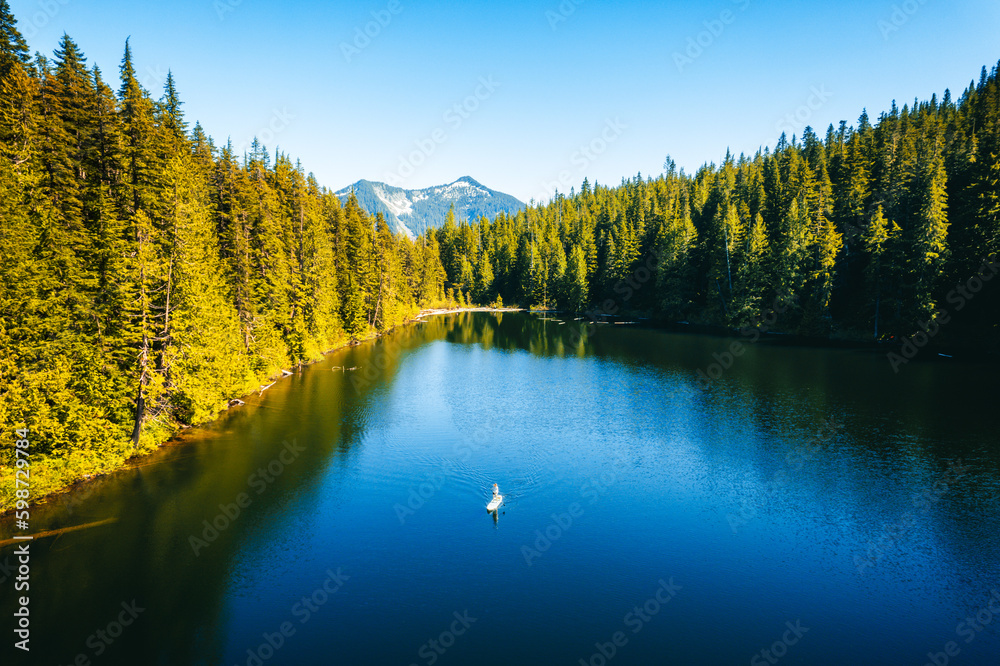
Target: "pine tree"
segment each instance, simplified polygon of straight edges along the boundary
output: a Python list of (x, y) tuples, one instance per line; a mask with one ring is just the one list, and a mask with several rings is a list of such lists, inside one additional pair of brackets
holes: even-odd
[(91, 320), (90, 312), (91, 294), (94, 288), (91, 237), (84, 225), (84, 213), (81, 193), (85, 188), (82, 151), (90, 131), (90, 103), (89, 80), (82, 55), (69, 37), (64, 34), (58, 51), (55, 70), (46, 70), (41, 81), (38, 109), (40, 113), (39, 151), (40, 165), (44, 175), (38, 192), (47, 199), (43, 215), (42, 249), (53, 264), (55, 274), (65, 285), (65, 314), (69, 331), (77, 327), (80, 322)]
[(159, 105), (162, 118), (161, 124), (170, 138), (182, 145), (187, 142), (187, 123), (184, 118), (184, 114), (181, 108), (182, 105), (172, 73), (169, 69), (164, 87), (164, 93)]
[(168, 334), (170, 342), (167, 352), (170, 356), (165, 365), (169, 370), (169, 388), (175, 417), (183, 423), (200, 423), (225, 406), (225, 401), (246, 391), (251, 381), (248, 360), (244, 354), (238, 317), (224, 278), (212, 216), (207, 184), (192, 162), (193, 158), (186, 155), (173, 158), (167, 168), (167, 189), (173, 193), (170, 205), (175, 227), (175, 250), (172, 260), (172, 306)]
[(865, 247), (870, 258), (866, 273), (868, 288), (871, 294), (870, 299), (873, 303), (873, 336), (876, 340), (880, 339), (880, 323), (882, 314), (884, 295), (892, 292), (891, 288), (896, 268), (893, 261), (901, 230), (897, 224), (886, 219), (880, 205), (871, 220), (864, 238)]
[(152, 102), (136, 77), (130, 44), (126, 41), (125, 51), (120, 69), (122, 84), (119, 91), (120, 117), (122, 129), (123, 150), (124, 190), (122, 199), (126, 217), (143, 210), (154, 222), (157, 216), (158, 163), (156, 153), (157, 142)]
[(340, 337), (338, 276), (335, 265), (333, 243), (329, 234), (323, 210), (325, 199), (334, 197), (324, 197), (315, 179), (310, 175), (304, 184), (300, 183), (298, 192), (300, 211), (300, 219), (303, 224), (303, 246), (302, 277), (304, 300), (302, 304), (305, 323), (311, 339), (306, 351), (306, 358), (315, 360), (321, 352), (331, 349)]
[[(157, 153), (158, 140), (151, 100), (136, 78), (130, 45), (127, 41), (120, 69), (122, 84), (119, 89), (123, 177), (120, 182), (121, 218), (127, 221), (130, 257), (124, 271), (123, 284), (129, 303), (121, 337), (136, 349), (137, 364), (131, 374), (134, 387), (134, 413), (131, 439), (134, 447), (138, 449), (147, 418), (157, 424), (157, 429), (165, 427), (167, 399), (164, 343), (168, 342), (170, 294), (169, 242), (165, 242), (162, 226), (162, 164)], [(158, 432), (153, 432), (149, 439), (157, 438)]]
[(39, 118), (36, 106), (37, 92), (37, 82), (29, 76), (25, 69), (18, 63), (13, 66), (6, 75), (0, 77), (0, 155), (16, 170), (23, 173), (34, 167), (34, 161), (37, 157), (38, 127)]
[(436, 303), (444, 298), (445, 269), (442, 264), (440, 248), (438, 244), (437, 235), (432, 229), (428, 229), (425, 234), (421, 246), (421, 273), (418, 285), (419, 301), (426, 304)]
[(466, 255), (461, 255), (459, 271), (456, 281), (456, 291), (465, 298), (470, 291), (474, 290), (476, 281), (475, 275), (475, 271), (471, 262)]
[(946, 258), (948, 228), (947, 209), (947, 176), (941, 151), (941, 144), (938, 136), (932, 136), (924, 144), (916, 178), (917, 213), (913, 233), (914, 254), (912, 271), (916, 279), (915, 290), (914, 315), (919, 318), (933, 317), (936, 306), (934, 291), (940, 278)]
[(155, 242), (155, 227), (144, 210), (138, 210), (131, 217), (130, 235), (134, 244), (133, 253), (126, 268), (130, 282), (127, 288), (130, 299), (128, 315), (132, 321), (127, 333), (137, 348), (137, 362), (134, 374), (134, 411), (131, 437), (133, 448), (138, 448), (147, 416), (147, 408), (153, 407), (152, 417), (156, 419), (162, 416), (163, 400), (165, 393), (165, 377), (157, 366), (157, 351), (163, 340), (159, 335), (162, 330), (156, 299), (163, 289), (162, 275), (163, 263)]
[(341, 318), (344, 323), (345, 331), (352, 339), (361, 339), (367, 335), (370, 318), (368, 304), (372, 295), (368, 287), (375, 278), (371, 270), (371, 241), (365, 214), (361, 210), (356, 198), (353, 193), (344, 208), (344, 234), (346, 238), (344, 245), (344, 262), (347, 279), (341, 282), (344, 291), (341, 295), (342, 310)]
[(664, 212), (664, 219), (658, 232), (656, 243), (658, 261), (656, 283), (660, 290), (661, 307), (665, 315), (671, 319), (682, 320), (688, 316), (695, 293), (693, 270), (693, 255), (697, 242), (697, 232), (692, 221), (687, 189), (684, 185), (674, 181), (668, 195), (671, 201), (670, 208)]
[(565, 278), (566, 282), (567, 306), (572, 312), (581, 312), (588, 302), (588, 284), (586, 259), (582, 246), (574, 245), (568, 258)]
[(212, 177), (212, 197), (216, 220), (216, 227), (220, 246), (219, 250), (241, 328), (244, 350), (249, 353), (256, 337), (254, 333), (260, 322), (257, 316), (258, 311), (251, 276), (254, 275), (251, 248), (250, 206), (251, 188), (247, 173), (237, 165), (230, 142), (223, 148), (215, 165)]
[(480, 256), (479, 264), (476, 269), (475, 274), (475, 282), (474, 297), (477, 302), (484, 305), (490, 303), (493, 299), (493, 290), (494, 274), (492, 266), (492, 258), (489, 252), (485, 251)]
[(758, 213), (751, 227), (745, 259), (740, 267), (738, 279), (739, 289), (739, 298), (734, 304), (734, 324), (741, 327), (757, 321), (763, 314), (763, 304), (770, 293), (770, 288), (767, 271), (769, 262), (767, 233), (763, 216)]
[(15, 64), (25, 67), (30, 63), (30, 56), (28, 47), (23, 37), (16, 27), (16, 20), (10, 10), (8, 0), (0, 0), (0, 79), (6, 78)]
[(245, 169), (248, 175), (247, 192), (247, 234), (250, 271), (249, 283), (251, 356), (255, 359), (255, 371), (270, 375), (287, 366), (291, 361), (285, 335), (290, 331), (292, 311), (289, 299), (290, 273), (288, 240), (285, 233), (288, 226), (278, 193), (273, 186), (273, 178), (266, 150), (255, 140), (252, 144)]

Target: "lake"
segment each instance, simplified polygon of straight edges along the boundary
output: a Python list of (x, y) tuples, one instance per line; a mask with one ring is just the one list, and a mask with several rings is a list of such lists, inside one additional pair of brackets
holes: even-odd
[[(995, 365), (919, 357), (894, 373), (883, 353), (742, 342), (739, 356), (725, 356), (737, 338), (688, 335), (613, 324), (589, 326), (558, 315), (464, 313), (429, 318), (370, 342), (333, 353), (202, 428), (192, 429), (132, 469), (95, 481), (32, 511), (35, 531), (109, 520), (115, 521), (32, 543), (32, 664), (279, 664), (568, 664), (996, 664), (1000, 649), (1000, 470)], [(484, 510), (494, 482), (506, 500), (495, 517)], [(1, 611), (9, 619), (15, 602), (5, 586)], [(0, 567), (14, 560), (10, 546), (0, 551)], [(2, 523), (3, 539), (14, 531), (9, 519)]]

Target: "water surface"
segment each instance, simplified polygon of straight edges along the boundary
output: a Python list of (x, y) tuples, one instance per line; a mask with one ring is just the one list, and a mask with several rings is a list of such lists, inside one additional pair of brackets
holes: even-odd
[[(952, 663), (995, 664), (1000, 654), (1000, 621), (988, 610), (992, 592), (1000, 589), (1000, 463), (997, 444), (996, 368), (976, 363), (913, 362), (895, 375), (881, 354), (753, 344), (708, 386), (698, 378), (733, 341), (614, 325), (585, 329), (580, 322), (518, 313), (440, 316), (331, 355), (204, 428), (194, 429), (138, 467), (98, 481), (33, 512), (35, 530), (113, 519), (117, 522), (32, 544), (33, 663), (71, 664), (81, 654), (96, 664), (603, 664), (708, 664), (769, 663), (761, 651), (788, 664), (924, 664), (954, 641)], [(495, 519), (483, 510), (495, 481), (507, 499)], [(125, 603), (137, 616), (127, 627), (115, 627)], [(14, 600), (5, 592), (0, 610), (9, 619)]]

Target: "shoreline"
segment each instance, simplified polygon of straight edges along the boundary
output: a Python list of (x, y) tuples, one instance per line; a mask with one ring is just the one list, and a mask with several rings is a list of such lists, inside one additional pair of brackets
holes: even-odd
[[(738, 340), (754, 336), (753, 332), (746, 332), (742, 329), (720, 324), (680, 321), (652, 317), (643, 311), (596, 315), (598, 318), (587, 317), (585, 312), (573, 313), (562, 310), (533, 310), (526, 310), (533, 314), (548, 315), (556, 314), (564, 316), (585, 315), (577, 322), (610, 325), (628, 325), (638, 328), (663, 332)], [(760, 329), (754, 344), (771, 345), (776, 347), (854, 350), (884, 354), (902, 354), (902, 347), (914, 337), (906, 336), (876, 340), (852, 331), (845, 331), (837, 335), (808, 335), (790, 332)], [(984, 342), (973, 340), (950, 340), (943, 343), (930, 339), (926, 344), (914, 344), (918, 352), (907, 359), (914, 360), (922, 356), (935, 358), (940, 357), (962, 361), (972, 358), (988, 363), (1000, 363), (1000, 348), (986, 347)]]
[[(510, 312), (523, 311), (523, 308), (500, 308), (472, 306), (451, 308), (427, 308), (393, 326), (382, 332), (378, 332), (359, 340), (350, 340), (321, 353), (321, 357), (309, 362), (303, 362), (265, 378), (265, 382), (257, 390), (228, 399), (225, 407), (214, 414), (212, 418), (196, 425), (181, 425), (165, 439), (150, 450), (140, 453), (128, 458), (121, 464), (105, 471), (81, 475), (71, 482), (54, 490), (48, 491), (36, 498), (30, 498), (29, 509), (52, 503), (57, 498), (65, 495), (122, 471), (139, 468), (149, 463), (148, 458), (158, 454), (189, 430), (210, 424), (217, 421), (234, 408), (244, 406), (248, 397), (255, 395), (260, 395), (280, 381), (295, 374), (295, 370), (313, 365), (325, 359), (328, 355), (344, 349), (378, 339), (403, 326), (419, 322), (426, 317), (444, 314), (455, 314), (465, 312)], [(4, 519), (16, 509), (16, 504), (0, 509), (0, 519)]]
[[(255, 394), (259, 396), (278, 382), (295, 374), (296, 370), (319, 363), (332, 353), (378, 339), (406, 325), (422, 322), (428, 317), (469, 312), (525, 312), (544, 315), (549, 314), (567, 315), (572, 313), (555, 310), (538, 310), (516, 307), (466, 306), (451, 308), (426, 308), (386, 330), (359, 340), (350, 340), (323, 352), (320, 358), (292, 366), (292, 370), (284, 369), (268, 378), (258, 389), (228, 400), (225, 408), (215, 413), (211, 419), (196, 425), (181, 425), (165, 439), (150, 450), (132, 456), (119, 465), (102, 472), (81, 475), (71, 482), (31, 500), (29, 508), (51, 503), (55, 499), (124, 470), (134, 469), (149, 464), (148, 459), (164, 450), (189, 430), (211, 424), (233, 409), (246, 405), (246, 399)], [(784, 333), (764, 332), (758, 343), (787, 347), (804, 347), (859, 350), (890, 353), (898, 350), (898, 344), (889, 341), (855, 340), (848, 338), (811, 337)], [(661, 320), (623, 313), (615, 317), (604, 316), (604, 323), (611, 324), (619, 320), (649, 330), (658, 330), (663, 332), (737, 339), (743, 337), (740, 331), (723, 326)], [(932, 354), (924, 361), (939, 361), (938, 356), (952, 356), (938, 353), (939, 350), (956, 352), (956, 360), (961, 361), (971, 354), (970, 350), (935, 346), (926, 349)], [(977, 350), (976, 354), (995, 362), (1000, 358), (987, 351)], [(0, 510), (0, 520), (15, 511), (15, 505)]]

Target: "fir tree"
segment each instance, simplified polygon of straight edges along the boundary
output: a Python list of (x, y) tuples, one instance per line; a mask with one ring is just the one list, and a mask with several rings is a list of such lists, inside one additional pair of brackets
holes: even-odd
[(29, 50), (23, 37), (16, 27), (17, 22), (10, 10), (8, 0), (0, 0), (0, 79), (5, 78), (16, 64), (27, 66), (30, 62)]

